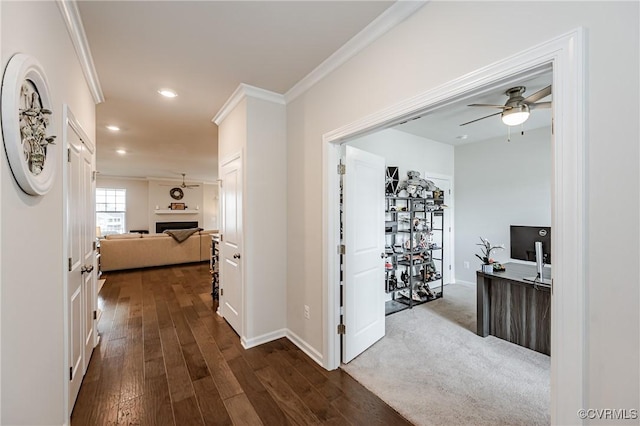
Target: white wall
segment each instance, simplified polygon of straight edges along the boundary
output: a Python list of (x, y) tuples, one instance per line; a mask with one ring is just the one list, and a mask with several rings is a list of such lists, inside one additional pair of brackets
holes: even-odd
[(201, 227), (207, 230), (215, 230), (219, 229), (218, 220), (219, 212), (218, 208), (219, 202), (219, 188), (217, 184), (203, 184), (203, 202), (200, 208), (203, 210)]
[(419, 171), (424, 179), (427, 171), (433, 174), (454, 176), (454, 146), (430, 140), (405, 132), (394, 129), (386, 129), (351, 141), (348, 145), (385, 157), (386, 166), (399, 166), (399, 176), (401, 181), (407, 178), (406, 172), (410, 170)]
[[(151, 233), (155, 233), (155, 222), (187, 221), (198, 221), (199, 227), (209, 230), (218, 229), (218, 185), (187, 181), (187, 185), (193, 183), (201, 186), (183, 190), (184, 196), (182, 200), (175, 200), (170, 197), (169, 192), (172, 187), (179, 186), (183, 181), (157, 180), (149, 180), (119, 177), (102, 177), (98, 176), (97, 181), (97, 188), (121, 188), (126, 189), (127, 199), (126, 226), (127, 230), (147, 230)], [(155, 214), (156, 205), (160, 209), (167, 209), (171, 202), (184, 202), (194, 214)]]
[(283, 255), (286, 251), (286, 230), (287, 218), (285, 209), (287, 196), (286, 191), (286, 128), (285, 123), (286, 115), (285, 106), (254, 98), (248, 98), (247, 141), (245, 170), (246, 182), (246, 194), (244, 207), (245, 223), (245, 258), (251, 262), (251, 268), (247, 268), (247, 281), (246, 302), (248, 323), (246, 330), (248, 339), (255, 339), (286, 328), (286, 270), (287, 258)]
[(41, 64), (47, 76), (53, 108), (53, 133), (58, 136), (56, 148), (60, 151), (53, 188), (45, 196), (27, 196), (17, 187), (9, 169), (3, 144), (0, 155), (1, 223), (2, 245), (0, 302), (1, 328), (1, 424), (48, 425), (65, 423), (64, 408), (63, 381), (68, 380), (68, 362), (64, 359), (63, 286), (65, 249), (63, 245), (65, 225), (63, 221), (63, 166), (65, 159), (62, 135), (63, 124), (62, 119), (63, 104), (67, 104), (91, 141), (95, 144), (95, 106), (82, 72), (61, 15), (55, 2), (0, 2), (1, 14), (1, 58), (3, 71), (11, 55), (20, 52), (34, 56)]
[(96, 188), (105, 188), (126, 189), (126, 212), (125, 219), (126, 231), (133, 230), (148, 229), (148, 213), (149, 209), (148, 196), (149, 186), (147, 180), (112, 177), (101, 177), (99, 174), (96, 183)]
[[(456, 189), (455, 193), (456, 253), (456, 281), (476, 282), (476, 272), (480, 267), (481, 262), (473, 255), (480, 252), (479, 237), (487, 238), (493, 244), (505, 244), (505, 250), (497, 250), (491, 257), (500, 262), (510, 261), (510, 225), (551, 226), (551, 204), (552, 174), (551, 129), (548, 127), (526, 132), (524, 136), (519, 136), (508, 143), (503, 137), (477, 143), (461, 145), (455, 148)], [(464, 261), (469, 262), (469, 269), (464, 268)]]
[[(288, 105), (288, 269), (289, 326), (311, 347), (323, 353), (323, 318), (302, 319), (295, 311), (308, 300), (313, 311), (321, 308), (323, 282), (322, 259), (323, 224), (322, 215), (323, 172), (322, 167), (322, 138), (324, 134), (499, 60), (510, 56), (581, 26), (587, 31), (586, 109), (588, 120), (584, 139), (588, 153), (587, 174), (588, 223), (586, 292), (588, 299), (585, 339), (587, 343), (585, 403), (587, 407), (637, 407), (640, 396), (639, 289), (638, 285), (639, 231), (638, 103), (627, 100), (639, 98), (638, 2), (439, 2), (428, 3), (414, 15), (393, 29)], [(536, 22), (523, 30), (523, 22)], [(604, 193), (615, 202), (603, 201)], [(621, 110), (610, 105), (626, 105)]]
[[(242, 250), (243, 298), (243, 325), (240, 333), (244, 346), (253, 346), (285, 335), (286, 327), (286, 242), (286, 171), (286, 114), (284, 102), (270, 101), (263, 98), (262, 91), (247, 87), (241, 87), (231, 97), (239, 102), (231, 101), (223, 109), (226, 113), (216, 117), (219, 131), (219, 168), (229, 159), (239, 152), (243, 153), (242, 240), (244, 246)], [(221, 281), (224, 287), (224, 266)], [(272, 94), (265, 92), (268, 99)], [(275, 96), (279, 101), (281, 96)]]

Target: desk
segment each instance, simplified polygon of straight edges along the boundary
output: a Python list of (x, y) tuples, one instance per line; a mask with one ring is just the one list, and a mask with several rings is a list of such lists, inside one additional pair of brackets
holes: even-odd
[[(549, 285), (535, 284), (522, 278), (536, 276), (536, 267), (531, 265), (512, 263), (505, 263), (506, 271), (489, 273), (477, 272), (477, 335), (484, 337), (490, 334), (503, 339), (548, 355), (550, 354), (550, 324), (551, 314), (550, 310), (551, 294)], [(550, 272), (549, 269), (545, 269), (545, 279)]]

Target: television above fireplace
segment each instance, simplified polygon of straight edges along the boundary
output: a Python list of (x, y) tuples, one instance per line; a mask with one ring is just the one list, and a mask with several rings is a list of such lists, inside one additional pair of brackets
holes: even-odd
[(183, 229), (198, 228), (198, 221), (183, 221), (181, 222), (156, 222), (156, 233), (162, 233), (166, 230), (171, 229)]

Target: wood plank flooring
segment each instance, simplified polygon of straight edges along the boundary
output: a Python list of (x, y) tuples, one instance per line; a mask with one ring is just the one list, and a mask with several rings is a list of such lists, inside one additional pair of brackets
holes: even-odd
[(71, 424), (75, 426), (88, 425), (304, 425), (318, 424), (341, 425), (406, 425), (411, 424), (342, 370), (325, 371), (285, 338), (247, 350), (240, 345), (239, 338), (226, 322), (215, 313), (217, 305), (212, 301), (208, 263), (108, 273), (99, 298), (99, 308), (103, 311), (98, 326), (102, 342), (95, 349), (72, 414)]

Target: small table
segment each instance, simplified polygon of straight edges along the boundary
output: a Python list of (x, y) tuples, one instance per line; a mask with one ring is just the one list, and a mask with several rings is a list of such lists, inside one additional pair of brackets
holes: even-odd
[[(536, 268), (532, 265), (513, 263), (505, 263), (506, 270), (501, 272), (487, 272), (477, 271), (477, 335), (484, 337), (490, 334), (500, 338), (548, 355), (550, 354), (551, 286), (547, 284), (534, 283), (523, 278), (536, 276)], [(547, 267), (544, 271), (544, 278), (548, 278), (550, 271)]]

